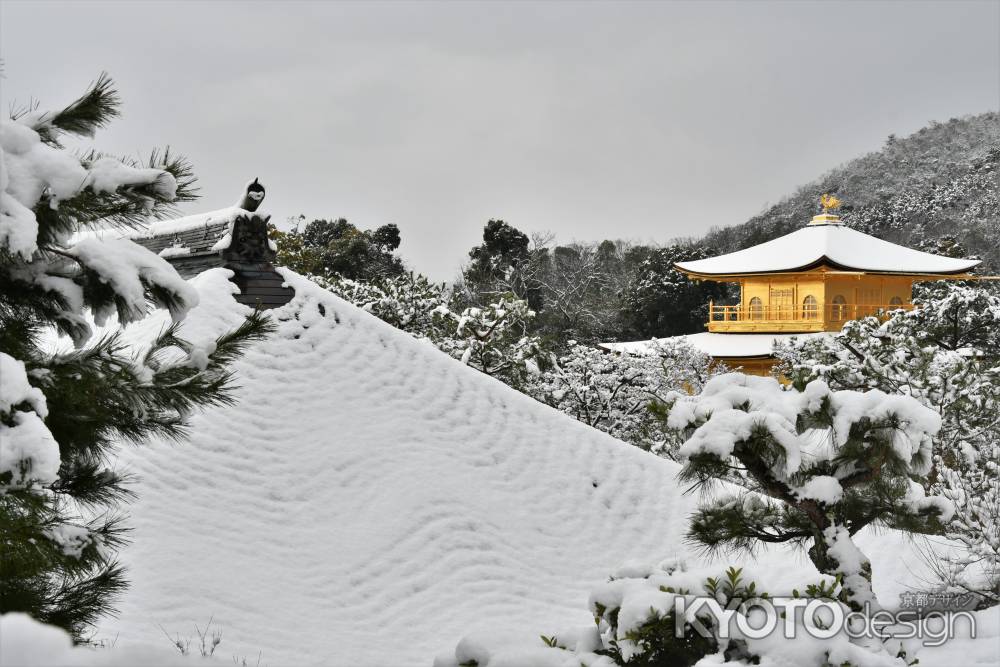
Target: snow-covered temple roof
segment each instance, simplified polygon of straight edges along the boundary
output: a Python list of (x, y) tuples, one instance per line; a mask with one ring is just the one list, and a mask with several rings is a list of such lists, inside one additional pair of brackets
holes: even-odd
[(599, 344), (599, 348), (612, 352), (641, 355), (652, 352), (657, 340), (682, 340), (703, 353), (714, 358), (754, 358), (771, 356), (775, 342), (785, 342), (793, 338), (807, 338), (828, 335), (827, 333), (808, 333), (776, 334), (768, 333), (754, 334), (704, 332), (665, 339)]
[(739, 251), (702, 260), (676, 263), (677, 268), (686, 273), (709, 276), (775, 273), (807, 270), (825, 265), (837, 270), (915, 275), (926, 274), (950, 275), (964, 273), (978, 264), (979, 260), (949, 258), (916, 250), (885, 241), (844, 226), (836, 215), (818, 215), (806, 227), (768, 242)]

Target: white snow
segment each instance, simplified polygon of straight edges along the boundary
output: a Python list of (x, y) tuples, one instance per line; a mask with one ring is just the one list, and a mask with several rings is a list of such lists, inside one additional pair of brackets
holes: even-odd
[(152, 185), (159, 195), (172, 200), (176, 191), (176, 181), (172, 175), (161, 169), (131, 167), (113, 158), (100, 158), (85, 167), (73, 153), (44, 143), (30, 123), (45, 123), (44, 116), (30, 113), (18, 121), (0, 123), (0, 248), (27, 258), (36, 250), (38, 227), (33, 209), (44, 195), (51, 197), (51, 206), (58, 206), (59, 200), (71, 198), (87, 187), (96, 192), (113, 192), (119, 188), (142, 185)]
[(831, 456), (849, 440), (851, 425), (864, 418), (881, 423), (893, 417), (898, 422), (892, 433), (892, 446), (914, 474), (927, 475), (931, 465), (932, 436), (942, 427), (940, 415), (908, 396), (888, 395), (876, 388), (865, 392), (833, 391), (821, 380), (811, 381), (802, 392), (788, 390), (774, 378), (749, 376), (738, 373), (728, 373), (711, 378), (698, 396), (674, 395), (676, 402), (666, 422), (671, 428), (684, 429), (704, 420), (678, 452), (684, 457), (705, 451), (727, 458), (737, 442), (747, 438), (754, 427), (764, 427), (786, 451), (785, 475), (797, 470), (802, 457), (807, 455), (815, 460), (821, 453), (821, 438), (814, 430), (799, 434), (796, 429), (796, 419), (801, 409), (817, 410), (823, 400), (829, 400), (835, 415), (829, 433), (834, 447), (825, 450)]
[(235, 219), (241, 215), (251, 215), (250, 213), (235, 206), (179, 218), (150, 222), (143, 235), (150, 236), (156, 236), (164, 234), (178, 233), (224, 222), (232, 224)]
[[(692, 611), (693, 596), (712, 596), (706, 585), (707, 577), (720, 577), (722, 568), (717, 565), (694, 564), (690, 567), (677, 567), (677, 561), (669, 560), (662, 563), (619, 569), (607, 580), (593, 587), (589, 600), (590, 609), (603, 621), (599, 629), (593, 624), (565, 630), (543, 631), (563, 650), (545, 648), (538, 633), (480, 632), (465, 637), (455, 648), (435, 661), (433, 667), (459, 667), (474, 659), (479, 667), (613, 667), (616, 662), (592, 652), (602, 647), (602, 639), (615, 639), (623, 657), (636, 653), (636, 642), (627, 636), (655, 614), (662, 616), (674, 610), (677, 598), (686, 598), (686, 617), (707, 615), (705, 611)], [(784, 607), (790, 614), (776, 619), (777, 629), (766, 637), (748, 636), (732, 618), (726, 624), (733, 638), (743, 640), (763, 667), (810, 667), (828, 664), (849, 664), (861, 667), (905, 667), (919, 660), (920, 667), (993, 666), (1000, 664), (1000, 607), (973, 613), (977, 638), (970, 637), (969, 617), (961, 617), (953, 624), (955, 636), (939, 647), (942, 626), (931, 618), (923, 622), (924, 637), (891, 640), (884, 645), (870, 640), (850, 641), (845, 633), (837, 632), (823, 639), (806, 631), (806, 599), (799, 599), (800, 605)], [(755, 581), (757, 591), (785, 598), (789, 596), (788, 580), (774, 562), (745, 565), (741, 574), (744, 585)], [(697, 666), (748, 664), (742, 660), (724, 661), (722, 645), (718, 654), (705, 656)], [(765, 622), (758, 610), (749, 612), (750, 626), (759, 629)], [(882, 542), (883, 548), (894, 549), (906, 544), (901, 540), (887, 539)], [(809, 583), (833, 584), (833, 577), (819, 576)], [(845, 616), (851, 610), (845, 605), (830, 601)], [(901, 647), (906, 649), (906, 660), (895, 657)], [(744, 612), (735, 607), (726, 613), (738, 616)], [(933, 645), (922, 646), (923, 638)], [(613, 616), (615, 628), (608, 622)]]
[(232, 235), (231, 231), (227, 231), (212, 247), (211, 249), (213, 252), (217, 252), (228, 249), (230, 247), (232, 240)]
[[(0, 424), (0, 474), (10, 471), (13, 475), (12, 481), (7, 484), (8, 488), (27, 488), (35, 484), (46, 485), (56, 481), (61, 460), (58, 444), (37, 413), (16, 410), (11, 413), (13, 425)], [(26, 470), (22, 470), (21, 465), (29, 465)]]
[(839, 502), (843, 496), (843, 490), (838, 479), (832, 476), (821, 475), (810, 478), (800, 487), (795, 489), (795, 492), (798, 497), (812, 499), (824, 503), (831, 504)]
[(846, 270), (914, 274), (926, 273), (949, 274), (964, 272), (979, 264), (980, 260), (958, 259), (931, 254), (891, 243), (854, 230), (839, 223), (827, 224), (812, 224), (789, 234), (747, 249), (707, 259), (678, 263), (677, 267), (686, 272), (708, 275), (763, 273), (798, 270), (826, 264), (838, 269)]
[(190, 248), (176, 245), (172, 245), (162, 250), (157, 254), (164, 259), (187, 255), (191, 252)]
[[(120, 297), (120, 304), (134, 317), (140, 317), (147, 309), (145, 283), (156, 286), (175, 295), (181, 305), (171, 315), (176, 319), (182, 317), (185, 310), (198, 302), (198, 294), (173, 268), (166, 260), (127, 239), (114, 240), (108, 239), (85, 238), (72, 247), (68, 252), (89, 269), (97, 273), (102, 281), (108, 283)], [(98, 324), (111, 313), (96, 313)]]
[(71, 637), (62, 629), (41, 623), (22, 613), (7, 613), (0, 616), (0, 665), (8, 667), (133, 667), (140, 665), (167, 667), (190, 667), (194, 664), (205, 664), (201, 658), (186, 658), (170, 648), (163, 639), (154, 646), (142, 646), (106, 648), (100, 649), (84, 646), (74, 646)]
[(920, 513), (929, 510), (939, 514), (941, 522), (947, 522), (955, 515), (955, 506), (953, 502), (947, 498), (940, 496), (926, 496), (924, 489), (919, 483), (911, 480), (909, 486), (908, 490), (903, 500), (910, 508), (912, 512)]
[[(85, 548), (99, 538), (84, 526), (65, 523), (50, 527), (45, 530), (46, 535), (60, 546), (65, 555), (79, 558)], [(97, 544), (104, 544), (100, 540)]]
[(121, 187), (145, 185), (152, 185), (157, 194), (164, 199), (171, 200), (175, 197), (177, 184), (173, 175), (164, 170), (152, 168), (138, 168), (129, 166), (116, 159), (108, 157), (104, 157), (96, 160), (89, 166), (86, 183), (96, 192), (114, 192)]
[(751, 334), (702, 332), (701, 333), (644, 341), (605, 343), (598, 346), (609, 351), (631, 354), (642, 354), (651, 353), (656, 342), (673, 341), (680, 340), (689, 344), (701, 352), (712, 357), (759, 357), (771, 355), (775, 342), (786, 342), (794, 338), (803, 339), (818, 336), (830, 335), (825, 333), (787, 334)]
[[(0, 420), (0, 474), (10, 472), (13, 476), (10, 488), (24, 488), (37, 484), (47, 484), (56, 480), (61, 460), (58, 444), (42, 420), (48, 413), (47, 401), (40, 389), (31, 386), (23, 362), (0, 351), (0, 417), (10, 416), (11, 426)], [(33, 411), (21, 411), (13, 408), (22, 404), (30, 406)]]
[(23, 402), (27, 403), (42, 417), (47, 416), (47, 408), (45, 396), (41, 390), (32, 386), (29, 382), (24, 363), (3, 352), (0, 352), (0, 412), (9, 412), (12, 407)]
[[(291, 272), (281, 270), (297, 294), (291, 303), (272, 312), (279, 332), (251, 348), (237, 364), (237, 405), (194, 416), (190, 442), (122, 448), (120, 461), (140, 477), (131, 511), (134, 542), (121, 553), (132, 582), (117, 618), (104, 621), (98, 637), (118, 637), (118, 647), (164, 642), (160, 626), (173, 633), (213, 616), (224, 632), (222, 649), (231, 655), (263, 656), (261, 665), (318, 664), (349, 667), (429, 665), (436, 655), (452, 653), (461, 638), (509, 632), (538, 643), (537, 633), (593, 624), (586, 602), (591, 589), (625, 561), (657, 562), (668, 557), (693, 557), (681, 537), (698, 496), (684, 494), (675, 477), (679, 466), (607, 436), (525, 396), (401, 332)], [(202, 347), (249, 311), (234, 301), (228, 271), (214, 268), (192, 280), (202, 299), (184, 322), (181, 334)], [(872, 560), (877, 594), (890, 599), (923, 574), (911, 543), (890, 531), (858, 535), (859, 544)], [(775, 592), (819, 579), (804, 555), (767, 548), (759, 554)], [(150, 340), (169, 320), (163, 312), (124, 329), (130, 341)], [(554, 665), (526, 644), (513, 659), (489, 665)], [(490, 648), (471, 639), (464, 644), (470, 655)]]
[(54, 201), (73, 196), (81, 189), (87, 177), (87, 171), (72, 154), (47, 145), (42, 142), (37, 132), (24, 124), (13, 122), (1, 122), (0, 127), (0, 234), (0, 248), (27, 258), (35, 251), (38, 228), (33, 208), (45, 192), (49, 192)]

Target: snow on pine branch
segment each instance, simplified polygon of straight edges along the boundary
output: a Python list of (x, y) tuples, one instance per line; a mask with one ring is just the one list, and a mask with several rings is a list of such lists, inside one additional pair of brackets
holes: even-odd
[(903, 502), (912, 511), (941, 510), (947, 503), (945, 535), (963, 545), (963, 552), (933, 559), (943, 588), (975, 592), (994, 605), (1000, 603), (1000, 468), (1000, 420), (1000, 369), (997, 365), (1000, 349), (1000, 293), (990, 284), (965, 285), (933, 284), (920, 289), (919, 307), (911, 311), (895, 311), (886, 319), (868, 318), (848, 323), (837, 336), (795, 341), (777, 348), (786, 374), (800, 387), (818, 378), (839, 389), (877, 389), (913, 398), (941, 416), (942, 426), (935, 436), (934, 473), (923, 479), (922, 489), (911, 488)]
[(70, 152), (46, 143), (39, 133), (26, 124), (17, 121), (0, 123), (0, 157), (2, 161), (0, 172), (0, 248), (28, 259), (38, 248), (39, 223), (34, 208), (45, 200), (44, 204), (53, 209), (58, 209), (60, 202), (77, 196), (86, 190), (99, 194), (113, 194), (122, 189), (148, 187), (151, 200), (171, 201), (177, 193), (177, 180), (168, 170), (132, 167), (114, 158), (100, 157), (86, 164)]
[[(926, 474), (931, 464), (932, 438), (940, 428), (941, 420), (937, 413), (909, 397), (888, 395), (878, 389), (863, 393), (848, 391), (832, 391), (824, 381), (811, 381), (802, 392), (787, 389), (774, 379), (731, 373), (713, 378), (707, 382), (702, 393), (696, 396), (685, 396), (675, 391), (667, 423), (668, 428), (692, 431), (678, 452), (683, 459), (699, 454), (710, 454), (722, 459), (732, 456), (738, 444), (749, 440), (763, 429), (782, 449), (781, 465), (771, 471), (778, 479), (786, 479), (798, 472), (804, 461), (812, 465), (820, 459), (834, 460), (850, 439), (854, 426), (864, 421), (879, 429), (890, 429), (892, 449), (913, 474)], [(816, 447), (817, 430), (802, 428), (802, 415), (827, 421), (826, 433), (830, 446)], [(851, 473), (848, 469), (838, 476), (845, 477)]]
[(99, 240), (87, 237), (68, 250), (68, 254), (75, 258), (87, 269), (96, 273), (100, 281), (110, 286), (119, 298), (116, 304), (108, 304), (105, 308), (95, 309), (95, 320), (100, 327), (113, 310), (117, 310), (123, 322), (141, 318), (146, 310), (146, 296), (150, 292), (161, 301), (160, 305), (167, 307), (175, 321), (181, 319), (186, 310), (198, 303), (198, 292), (186, 282), (165, 259), (127, 239), (113, 240)]
[(60, 464), (59, 447), (43, 420), (48, 414), (46, 399), (42, 392), (29, 383), (24, 363), (0, 351), (0, 479), (9, 473), (11, 478), (4, 486), (9, 489), (20, 489), (53, 483), (57, 478)]

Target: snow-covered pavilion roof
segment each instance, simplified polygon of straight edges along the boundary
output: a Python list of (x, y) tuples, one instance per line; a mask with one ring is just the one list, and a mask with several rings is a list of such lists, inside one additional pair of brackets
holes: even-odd
[(746, 358), (765, 357), (771, 355), (775, 343), (787, 341), (792, 338), (807, 338), (828, 335), (827, 333), (759, 334), (724, 333), (704, 332), (664, 339), (599, 344), (600, 348), (613, 352), (641, 355), (651, 351), (658, 340), (682, 340), (706, 355), (716, 358)]
[(747, 249), (702, 260), (676, 263), (679, 269), (689, 274), (716, 275), (754, 274), (800, 271), (825, 265), (838, 270), (901, 274), (960, 274), (979, 264), (979, 260), (949, 258), (916, 250), (885, 241), (852, 229), (837, 221), (835, 216), (816, 216), (834, 220), (814, 222), (792, 233)]

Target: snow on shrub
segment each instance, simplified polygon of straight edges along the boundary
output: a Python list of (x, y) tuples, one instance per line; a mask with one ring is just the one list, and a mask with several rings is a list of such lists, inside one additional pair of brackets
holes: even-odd
[[(812, 667), (842, 666), (863, 667), (906, 667), (908, 661), (899, 655), (903, 645), (853, 640), (846, 632), (822, 632), (823, 610), (836, 609), (846, 616), (851, 608), (834, 598), (840, 587), (832, 576), (791, 590), (778, 592), (795, 601), (793, 615), (774, 619), (775, 631), (765, 634), (752, 631), (762, 627), (761, 606), (741, 605), (752, 600), (764, 604), (774, 597), (758, 583), (767, 574), (729, 566), (721, 573), (718, 566), (689, 567), (685, 562), (671, 558), (657, 564), (630, 564), (618, 569), (609, 579), (592, 590), (588, 603), (596, 625), (532, 637), (479, 633), (462, 639), (451, 653), (437, 657), (434, 667), (579, 667), (684, 667), (719, 664)], [(715, 602), (719, 610), (732, 612), (724, 622), (705, 602)], [(807, 618), (805, 607), (816, 600), (818, 610)], [(919, 645), (907, 641), (905, 651), (915, 654)], [(788, 608), (776, 601), (774, 609)]]
[(663, 403), (671, 391), (699, 391), (705, 381), (720, 369), (710, 370), (710, 358), (683, 342), (659, 341), (650, 345), (642, 355), (611, 353), (570, 341), (568, 349), (563, 355), (552, 355), (545, 369), (531, 378), (523, 390), (537, 399), (589, 425), (627, 442), (670, 456), (672, 452), (657, 428), (656, 410), (650, 406)]
[(448, 302), (448, 291), (444, 283), (433, 283), (425, 276), (411, 272), (404, 275), (388, 277), (372, 281), (353, 280), (337, 276), (326, 278), (312, 275), (310, 279), (393, 326), (419, 338), (434, 340), (440, 337), (435, 317), (435, 313)]

